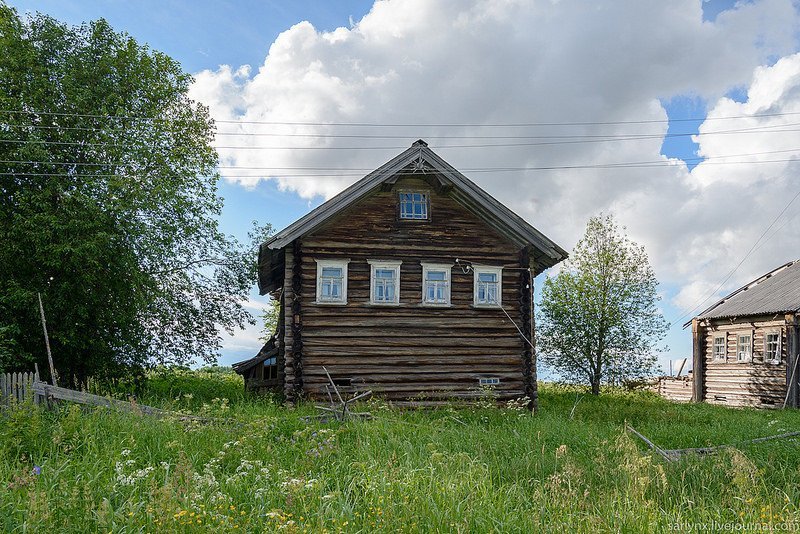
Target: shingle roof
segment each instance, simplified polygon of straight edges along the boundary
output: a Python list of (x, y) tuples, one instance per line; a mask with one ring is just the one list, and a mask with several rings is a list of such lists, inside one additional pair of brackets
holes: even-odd
[(755, 280), (730, 294), (701, 313), (697, 318), (723, 318), (776, 313), (796, 312), (800, 310), (800, 259), (785, 264)]
[(432, 151), (423, 140), (417, 140), (411, 147), (273, 236), (262, 246), (272, 250), (284, 248), (296, 239), (308, 233), (384, 183), (390, 183), (409, 169), (434, 175), (455, 199), (470, 209), (513, 242), (522, 246), (532, 245), (538, 252), (536, 260), (540, 269), (550, 267), (567, 258), (567, 252), (527, 222), (474, 183)]

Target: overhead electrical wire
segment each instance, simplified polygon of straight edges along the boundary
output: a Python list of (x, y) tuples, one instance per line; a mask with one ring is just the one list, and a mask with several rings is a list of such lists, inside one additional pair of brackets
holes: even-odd
[[(215, 124), (286, 126), (356, 127), (373, 128), (518, 128), (666, 124), (796, 116), (800, 111), (762, 114), (668, 119), (664, 120), (486, 123), (388, 123), (230, 120), (214, 120)], [(547, 139), (552, 141), (525, 143), (454, 144), (434, 146), (437, 150), (456, 148), (504, 148), (671, 138), (693, 136), (757, 134), (796, 132), (800, 130), (786, 127), (799, 126), (800, 122), (707, 132), (691, 132), (640, 134), (508, 135), (428, 135), (427, 139), (469, 139), (482, 140)], [(799, 190), (753, 244), (737, 265), (716, 285), (715, 289), (695, 306), (669, 323), (674, 324), (695, 311), (716, 294), (752, 254), (759, 249), (794, 218), (792, 214), (774, 233), (764, 238), (800, 195)], [(465, 173), (522, 171), (672, 167), (676, 164), (670, 161), (528, 167), (464, 169)], [(214, 132), (214, 136), (334, 139), (406, 139), (417, 136), (361, 134), (241, 132)], [(0, 115), (24, 115), (132, 121), (181, 123), (196, 120), (158, 117), (128, 116), (21, 110), (0, 110)], [(361, 146), (285, 147), (239, 146), (214, 146), (218, 150), (394, 150), (408, 148), (404, 146)], [(799, 149), (791, 149), (748, 154), (681, 159), (685, 162), (696, 160), (706, 165), (757, 164), (795, 161), (796, 158), (754, 161), (707, 161), (713, 159), (793, 152)], [(101, 126), (85, 127), (31, 124), (5, 126), (8, 127), (103, 132), (125, 132), (126, 128)], [(107, 143), (0, 139), (0, 142), (63, 146), (106, 147), (128, 146), (123, 144)], [(59, 175), (73, 177), (119, 177), (125, 175), (118, 174), (62, 173), (26, 173), (0, 172), (0, 176), (48, 176)], [(4, 160), (0, 163), (13, 164), (85, 166), (124, 166), (130, 164), (49, 162)], [(361, 176), (357, 174), (276, 174), (275, 177), (333, 178)], [(286, 168), (219, 166), (216, 169), (263, 170), (330, 170), (325, 168)], [(263, 174), (234, 175), (221, 172), (226, 178), (262, 178)], [(370, 169), (337, 169), (341, 171), (367, 171)]]
[[(579, 126), (602, 125), (647, 124), (665, 124), (673, 122), (702, 122), (712, 120), (730, 120), (800, 115), (800, 112), (781, 112), (747, 115), (739, 115), (716, 117), (693, 117), (674, 119), (659, 119), (616, 121), (576, 121), (554, 122), (484, 123), (396, 123), (340, 122), (332, 121), (328, 122), (308, 121), (266, 121), (244, 120), (214, 120), (215, 123), (230, 124), (243, 124), (331, 126), (378, 127), (525, 127), (548, 126)], [(7, 110), (0, 110), (0, 114), (13, 115), (13, 114), (87, 118), (167, 122), (188, 122), (188, 119), (174, 119), (161, 117), (91, 114), (86, 114), (71, 112), (46, 112), (30, 110)]]
[(800, 191), (798, 191), (772, 221), (767, 228), (763, 231), (740, 261), (716, 286), (705, 298), (692, 308), (686, 311), (681, 315), (669, 322), (670, 326), (676, 324), (682, 319), (688, 316), (698, 309), (716, 294), (738, 270), (757, 248), (756, 248), (769, 231), (797, 199), (800, 195)]
[[(607, 163), (597, 163), (582, 165), (567, 165), (515, 167), (486, 167), (464, 168), (461, 172), (470, 173), (497, 172), (522, 172), (540, 170), (618, 168), (675, 167), (677, 161), (688, 163), (704, 163), (708, 164), (717, 163), (729, 165), (735, 164), (774, 163), (793, 161), (793, 159), (779, 159), (769, 160), (716, 162), (716, 160), (731, 158), (739, 158), (775, 154), (796, 153), (800, 154), (800, 147), (792, 149), (722, 155), (692, 158), (687, 158), (683, 160), (661, 160)], [(294, 167), (267, 167), (228, 165), (218, 165), (216, 169), (235, 170), (265, 171), (259, 174), (246, 175), (238, 177), (262, 177), (266, 172), (279, 171), (322, 171), (327, 174), (284, 175), (288, 176), (317, 177), (361, 176), (361, 172), (367, 172), (371, 170), (366, 168)], [(28, 165), (37, 166), (54, 165), (72, 167), (128, 167), (139, 166), (139, 164), (120, 162), (77, 162), (55, 161), (13, 160), (0, 160), (0, 164)], [(74, 176), (104, 176), (90, 173), (69, 173)], [(26, 173), (7, 172), (0, 175), (26, 175)], [(275, 176), (285, 176), (280, 173), (274, 173)], [(221, 172), (222, 176), (228, 176), (226, 172)], [(54, 173), (39, 173), (43, 175)]]
[[(617, 141), (629, 141), (664, 138), (668, 134), (656, 136), (634, 136), (594, 139), (578, 139), (555, 141), (515, 143), (450, 144), (446, 145), (430, 145), (433, 149), (441, 150), (461, 148), (505, 148), (599, 143)], [(353, 151), (364, 150), (404, 150), (409, 146), (263, 146), (241, 145), (237, 146), (221, 145), (214, 145), (214, 149), (231, 150), (312, 150), (349, 150)], [(48, 146), (118, 147), (129, 146), (124, 143), (103, 143), (80, 141), (51, 141), (35, 139), (0, 139), (0, 143), (21, 144), (32, 144)], [(778, 130), (761, 130), (757, 131), (745, 130), (739, 130), (702, 133), (698, 136), (723, 135), (738, 135), (800, 132), (800, 129), (782, 129)], [(674, 137), (696, 136), (697, 134), (674, 134)]]
[[(675, 167), (674, 163), (668, 161), (659, 163), (631, 163), (576, 165), (530, 167), (515, 169), (506, 169), (506, 171), (541, 171), (564, 170), (603, 169), (661, 168)], [(143, 170), (139, 175), (135, 170), (130, 173), (97, 173), (43, 172), (39, 173), (23, 172), (0, 172), (0, 176), (26, 176), (30, 177), (43, 176), (88, 177), (136, 177), (137, 175), (146, 176), (152, 174)], [(362, 177), (363, 173), (311, 174), (281, 174), (277, 173), (239, 174), (231, 174), (220, 172), (221, 176), (227, 178), (335, 178)], [(793, 157), (788, 159), (778, 159), (754, 161), (722, 162), (712, 161), (703, 164), (707, 165), (721, 165), (764, 164), (799, 161)], [(397, 175), (419, 176), (419, 171), (399, 171)], [(498, 172), (505, 172), (492, 169), (478, 169), (469, 171), (469, 173)]]
[[(800, 121), (782, 124), (764, 125), (742, 128), (704, 132), (671, 132), (598, 134), (540, 135), (427, 135), (425, 139), (475, 139), (479, 140), (552, 139), (598, 139), (603, 140), (626, 139), (641, 139), (712, 135), (719, 134), (732, 134), (750, 132), (775, 131), (795, 131), (793, 130), (775, 130), (781, 128), (800, 126)], [(372, 139), (391, 140), (412, 138), (416, 135), (354, 134), (346, 134), (279, 132), (225, 132), (215, 131), (213, 136), (256, 137), (315, 138), (330, 139)], [(25, 130), (53, 130), (97, 132), (102, 133), (127, 132), (131, 128), (119, 127), (108, 128), (99, 126), (93, 127), (84, 127), (34, 124), (10, 125)]]

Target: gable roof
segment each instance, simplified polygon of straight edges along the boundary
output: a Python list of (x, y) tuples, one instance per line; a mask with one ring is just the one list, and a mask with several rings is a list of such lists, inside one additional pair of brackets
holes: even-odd
[(786, 263), (735, 291), (708, 308), (699, 315), (698, 319), (740, 317), (745, 316), (777, 313), (800, 312), (800, 260)]
[(297, 239), (309, 233), (380, 186), (391, 186), (402, 176), (417, 172), (427, 175), (432, 179), (440, 192), (447, 192), (460, 203), (469, 209), (511, 242), (521, 247), (534, 246), (534, 255), (538, 272), (567, 258), (567, 252), (462, 174), (432, 151), (423, 140), (417, 140), (411, 147), (273, 236), (261, 247), (273, 250), (282, 249)]

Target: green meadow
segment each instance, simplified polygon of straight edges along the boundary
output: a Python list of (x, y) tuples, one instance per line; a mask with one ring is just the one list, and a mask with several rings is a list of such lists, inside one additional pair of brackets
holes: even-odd
[[(246, 395), (238, 376), (221, 372), (185, 371), (151, 375), (138, 397), (139, 402), (211, 419), (156, 418), (130, 413), (66, 405), (49, 412), (25, 403), (0, 411), (0, 530), (7, 532), (368, 532), (379, 530), (410, 532), (649, 532), (712, 529), (800, 529), (800, 445), (795, 438), (743, 445), (746, 440), (800, 429), (800, 411), (764, 411), (669, 403), (650, 394), (608, 391), (599, 397), (583, 396), (575, 389), (541, 385), (540, 410), (535, 416), (513, 406), (495, 407), (490, 402), (425, 410), (398, 410), (377, 399), (360, 406), (374, 415), (373, 420), (323, 424), (302, 419), (317, 412), (310, 403), (289, 409), (273, 400)], [(667, 462), (623, 430), (626, 422), (666, 449), (733, 444), (719, 453)]]

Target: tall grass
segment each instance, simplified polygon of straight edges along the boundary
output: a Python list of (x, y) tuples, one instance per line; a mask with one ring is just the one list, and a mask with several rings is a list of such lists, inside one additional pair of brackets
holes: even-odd
[(542, 387), (540, 412), (536, 416), (514, 409), (455, 407), (421, 411), (394, 411), (378, 400), (368, 404), (374, 420), (341, 424), (306, 423), (301, 417), (315, 412), (312, 406), (289, 408), (244, 394), (238, 379), (225, 374), (184, 372), (177, 376), (165, 374), (152, 376), (141, 398), (175, 410), (212, 415), (227, 421), (210, 424), (67, 406), (54, 413), (23, 404), (0, 414), (0, 529), (7, 531), (87, 532), (202, 531), (372, 532), (378, 529), (415, 532), (551, 531), (614, 532), (664, 531), (676, 526), (700, 528), (701, 524), (780, 525), (789, 522), (800, 529), (800, 448), (794, 439), (735, 447), (715, 455), (665, 463), (630, 438), (622, 428), (626, 421), (665, 448), (731, 443), (800, 428), (800, 411), (733, 410), (705, 405), (674, 405), (647, 394), (610, 393), (598, 398), (582, 397), (577, 407), (575, 390)]

